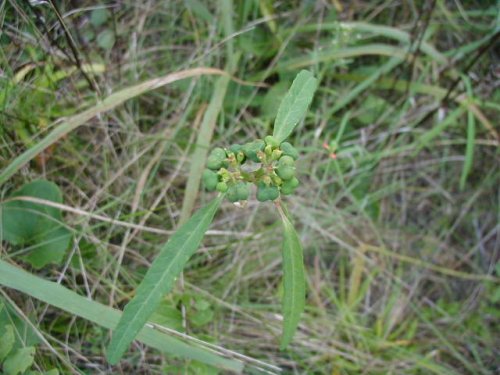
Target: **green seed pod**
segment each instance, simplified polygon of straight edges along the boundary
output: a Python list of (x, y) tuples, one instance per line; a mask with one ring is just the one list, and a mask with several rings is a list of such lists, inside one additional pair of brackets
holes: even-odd
[(207, 158), (207, 162), (206, 164), (207, 168), (214, 170), (217, 170), (221, 168), (222, 166), (222, 160), (214, 156), (210, 156)]
[(207, 166), (209, 169), (216, 170), (220, 169), (223, 166), (227, 167), (228, 163), (226, 159), (227, 157), (226, 153), (222, 148), (218, 147), (219, 148), (214, 148), (210, 153), (207, 159)]
[(244, 145), (242, 149), (247, 158), (257, 163), (261, 161), (259, 157), (258, 156), (258, 152), (264, 150), (264, 141), (262, 140), (257, 140), (252, 142), (251, 142)]
[(298, 178), (294, 177), (292, 179), (285, 181), (284, 182), (281, 187), (281, 193), (285, 195), (289, 195), (293, 193), (299, 184)]
[(276, 171), (279, 177), (284, 180), (289, 180), (295, 176), (295, 168), (290, 166), (284, 165), (279, 165)]
[(210, 156), (214, 156), (220, 159), (225, 159), (227, 156), (225, 150), (219, 147), (216, 147), (210, 152)]
[(227, 192), (228, 188), (227, 184), (224, 182), (218, 182), (216, 186), (216, 190), (222, 193), (223, 193)]
[(248, 200), (249, 195), (250, 193), (249, 184), (244, 182), (241, 182), (236, 185), (237, 193), (239, 202), (240, 201)]
[(294, 160), (291, 156), (285, 155), (283, 155), (279, 160), (279, 162), (278, 162), (280, 166), (289, 166), (293, 167), (295, 165), (295, 161)]
[(284, 182), (284, 185), (286, 185), (290, 186), (295, 189), (296, 188), (299, 186), (299, 180), (295, 177), (294, 177)]
[(277, 139), (270, 135), (269, 135), (267, 136), (266, 136), (264, 140), (265, 140), (266, 145), (268, 145), (274, 148), (279, 146), (279, 143)]
[(209, 191), (213, 191), (215, 190), (218, 183), (218, 174), (208, 169), (205, 169), (203, 173), (202, 178), (205, 188)]
[(284, 195), (290, 195), (296, 190), (290, 186), (286, 185), (282, 185), (280, 189), (280, 192)]
[(275, 186), (268, 186), (263, 183), (259, 183), (257, 191), (257, 199), (262, 202), (272, 200), (270, 201), (277, 199), (279, 196), (279, 191), (277, 187)]
[(235, 203), (233, 202), (237, 202), (239, 199), (237, 187), (236, 185), (230, 185), (228, 189), (226, 195), (229, 201)]
[(299, 156), (299, 154), (297, 150), (288, 142), (283, 142), (280, 146), (281, 150), (282, 150), (284, 155), (287, 155), (291, 157), (295, 160), (297, 160)]
[(232, 152), (236, 155), (237, 154), (241, 151), (243, 146), (238, 144), (234, 144), (230, 146), (229, 149)]

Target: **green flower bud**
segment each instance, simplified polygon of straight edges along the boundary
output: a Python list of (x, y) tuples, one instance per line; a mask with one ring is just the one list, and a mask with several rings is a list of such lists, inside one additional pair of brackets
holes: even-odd
[(223, 193), (227, 192), (228, 188), (227, 184), (224, 182), (218, 182), (216, 186), (216, 190), (222, 193)]
[(239, 151), (236, 155), (236, 160), (241, 164), (243, 164), (245, 162), (246, 158), (245, 154), (243, 152)]
[(257, 191), (257, 199), (262, 202), (267, 201), (274, 200), (278, 198), (279, 196), (279, 191), (277, 187), (275, 186), (268, 186), (263, 183), (259, 183)]
[(295, 165), (295, 161), (294, 160), (291, 156), (285, 155), (283, 155), (279, 160), (279, 162), (278, 162), (280, 166), (289, 166), (293, 167)]
[(279, 146), (279, 144), (278, 140), (274, 137), (270, 135), (266, 136), (264, 140), (265, 140), (266, 145), (268, 145), (274, 148)]
[(264, 175), (261, 180), (266, 186), (270, 185), (272, 182), (272, 180), (270, 176), (266, 175)]
[(202, 176), (203, 183), (205, 187), (208, 191), (213, 191), (215, 190), (218, 183), (218, 174), (208, 169), (205, 169)]
[(272, 147), (270, 145), (266, 145), (268, 146), (265, 146), (264, 151), (266, 156), (271, 157), (273, 150), (272, 152)]
[(295, 168), (290, 166), (284, 165), (279, 165), (276, 171), (279, 177), (284, 180), (289, 180), (295, 176)]
[(271, 159), (274, 161), (280, 159), (280, 158), (282, 155), (282, 151), (277, 149), (276, 149), (272, 152)]
[(275, 174), (274, 173), (271, 177), (273, 184), (277, 186), (281, 185), (283, 183), (282, 179)]
[(283, 142), (280, 146), (280, 148), (283, 152), (284, 155), (287, 155), (291, 157), (295, 160), (297, 160), (299, 156), (299, 154), (297, 150), (288, 142)]

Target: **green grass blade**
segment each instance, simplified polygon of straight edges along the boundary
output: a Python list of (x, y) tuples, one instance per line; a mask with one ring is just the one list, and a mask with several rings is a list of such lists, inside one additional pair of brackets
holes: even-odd
[(305, 306), (305, 273), (303, 261), (303, 252), (301, 244), (297, 234), (293, 226), (286, 216), (282, 213), (281, 215), (284, 229), (284, 239), (282, 251), (283, 261), (283, 286), (284, 292), (282, 309), (284, 322), (283, 323), (283, 332), (280, 347), (281, 351), (285, 349), (291, 341), (297, 328), (300, 318)]
[(219, 196), (207, 205), (199, 210), (184, 224), (176, 231), (162, 249), (160, 253), (153, 263), (139, 286), (133, 299), (126, 305), (122, 316), (115, 330), (107, 351), (107, 359), (112, 364), (117, 363), (131, 342), (142, 328), (150, 316), (156, 309), (163, 295), (170, 291), (176, 279), (193, 253), (197, 250), (224, 196)]
[(229, 82), (229, 77), (219, 77), (215, 84), (212, 98), (203, 118), (197, 138), (196, 147), (191, 158), (191, 165), (185, 191), (179, 223), (182, 224), (186, 222), (192, 212), (199, 189), (201, 178), (206, 160), (208, 151), (213, 134), (217, 119), (223, 106), (223, 103)]
[(420, 136), (419, 141), (414, 152), (413, 152), (412, 156), (416, 156), (422, 149), (428, 146), (433, 139), (439, 135), (449, 126), (456, 124), (458, 120), (465, 111), (464, 107), (460, 106), (452, 111), (448, 116), (430, 130)]
[(296, 77), (293, 82), (291, 87), (281, 103), (279, 108), (274, 126), (273, 136), (280, 142), (284, 141), (288, 137), (299, 122), (305, 115), (312, 100), (317, 87), (317, 80), (310, 71), (302, 70)]
[(136, 85), (123, 89), (112, 94), (94, 106), (76, 115), (70, 117), (64, 120), (51, 131), (46, 137), (14, 159), (0, 174), (0, 185), (4, 184), (7, 180), (37, 155), (70, 132), (87, 122), (87, 121), (101, 113), (111, 110), (127, 100), (147, 92), (180, 80), (201, 75), (227, 75), (229, 74), (218, 69), (210, 68), (195, 68), (170, 74), (163, 77), (152, 79)]
[[(467, 178), (472, 168), (473, 162), (474, 151), (475, 141), (475, 118), (474, 113), (470, 110), (468, 110), (467, 115), (468, 120), (467, 131), (467, 141), (466, 146), (465, 159), (460, 180), (460, 190), (464, 190)], [(470, 80), (467, 76), (463, 76), (463, 78), (469, 98), (472, 98), (473, 92)]]
[[(43, 279), (1, 260), (0, 261), (0, 285), (17, 290), (39, 300), (97, 324), (108, 329), (113, 329), (117, 324), (122, 314), (120, 311), (83, 297), (59, 284)], [(238, 372), (242, 371), (243, 366), (241, 362), (227, 359), (201, 348), (186, 343), (149, 327), (144, 327), (137, 336), (138, 340), (165, 353), (183, 358), (195, 360), (219, 367)]]
[(396, 47), (384, 44), (371, 44), (369, 45), (340, 48), (336, 47), (332, 47), (320, 52), (316, 52), (306, 56), (291, 59), (279, 64), (277, 68), (278, 71), (285, 70), (290, 70), (302, 68), (313, 65), (334, 60), (364, 56), (368, 56), (372, 55), (379, 56), (386, 56), (395, 57), (401, 59), (405, 59), (406, 55), (406, 51), (400, 47)]

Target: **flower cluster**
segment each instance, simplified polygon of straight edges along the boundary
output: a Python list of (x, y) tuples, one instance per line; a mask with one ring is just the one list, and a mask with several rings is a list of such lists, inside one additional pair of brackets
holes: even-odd
[[(272, 136), (266, 136), (264, 140), (260, 139), (243, 145), (235, 144), (226, 149), (216, 148), (211, 151), (207, 160), (207, 168), (203, 174), (203, 182), (208, 191), (218, 191), (225, 194), (230, 202), (247, 201), (250, 194), (250, 186), (253, 184), (257, 186), (257, 199), (262, 202), (276, 200), (281, 194), (286, 195), (292, 194), (300, 183), (295, 176), (295, 161), (298, 157), (298, 151), (288, 142), (279, 142)], [(257, 170), (249, 171), (245, 163), (250, 160), (261, 165)]]

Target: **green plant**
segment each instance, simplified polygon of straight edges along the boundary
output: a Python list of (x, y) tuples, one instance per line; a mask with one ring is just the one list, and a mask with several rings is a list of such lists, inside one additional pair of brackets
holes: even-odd
[[(187, 262), (197, 249), (214, 217), (224, 197), (232, 202), (248, 200), (249, 195), (249, 185), (254, 184), (258, 186), (257, 197), (260, 201), (274, 200), (280, 214), (284, 229), (283, 254), (283, 331), (280, 348), (285, 349), (293, 338), (305, 305), (305, 280), (302, 249), (298, 236), (289, 218), (283, 203), (279, 200), (280, 192), (285, 195), (291, 193), (299, 183), (295, 176), (294, 161), (298, 156), (297, 151), (288, 143), (284, 142), (305, 114), (311, 102), (317, 86), (317, 79), (308, 71), (300, 71), (279, 107), (274, 127), (273, 135), (242, 145), (232, 145), (228, 149), (214, 148), (207, 159), (208, 169), (204, 171), (203, 178), (206, 188), (211, 191), (218, 190), (220, 194), (204, 207), (200, 209), (175, 232), (160, 252), (137, 289), (134, 297), (126, 306), (107, 350), (108, 361), (113, 364), (118, 362), (129, 345), (159, 305), (162, 296), (170, 290)], [(247, 160), (260, 164), (260, 167), (252, 171), (245, 171), (242, 167)]]
[(29, 249), (29, 253), (25, 255), (24, 259), (36, 268), (40, 268), (49, 263), (60, 263), (71, 239), (71, 232), (63, 225), (61, 212), (59, 208), (42, 204), (46, 202), (57, 204), (62, 203), (62, 194), (58, 186), (46, 180), (36, 180), (24, 185), (13, 193), (9, 197), (1, 206), (0, 220), (1, 238), (16, 246), (20, 246)]

